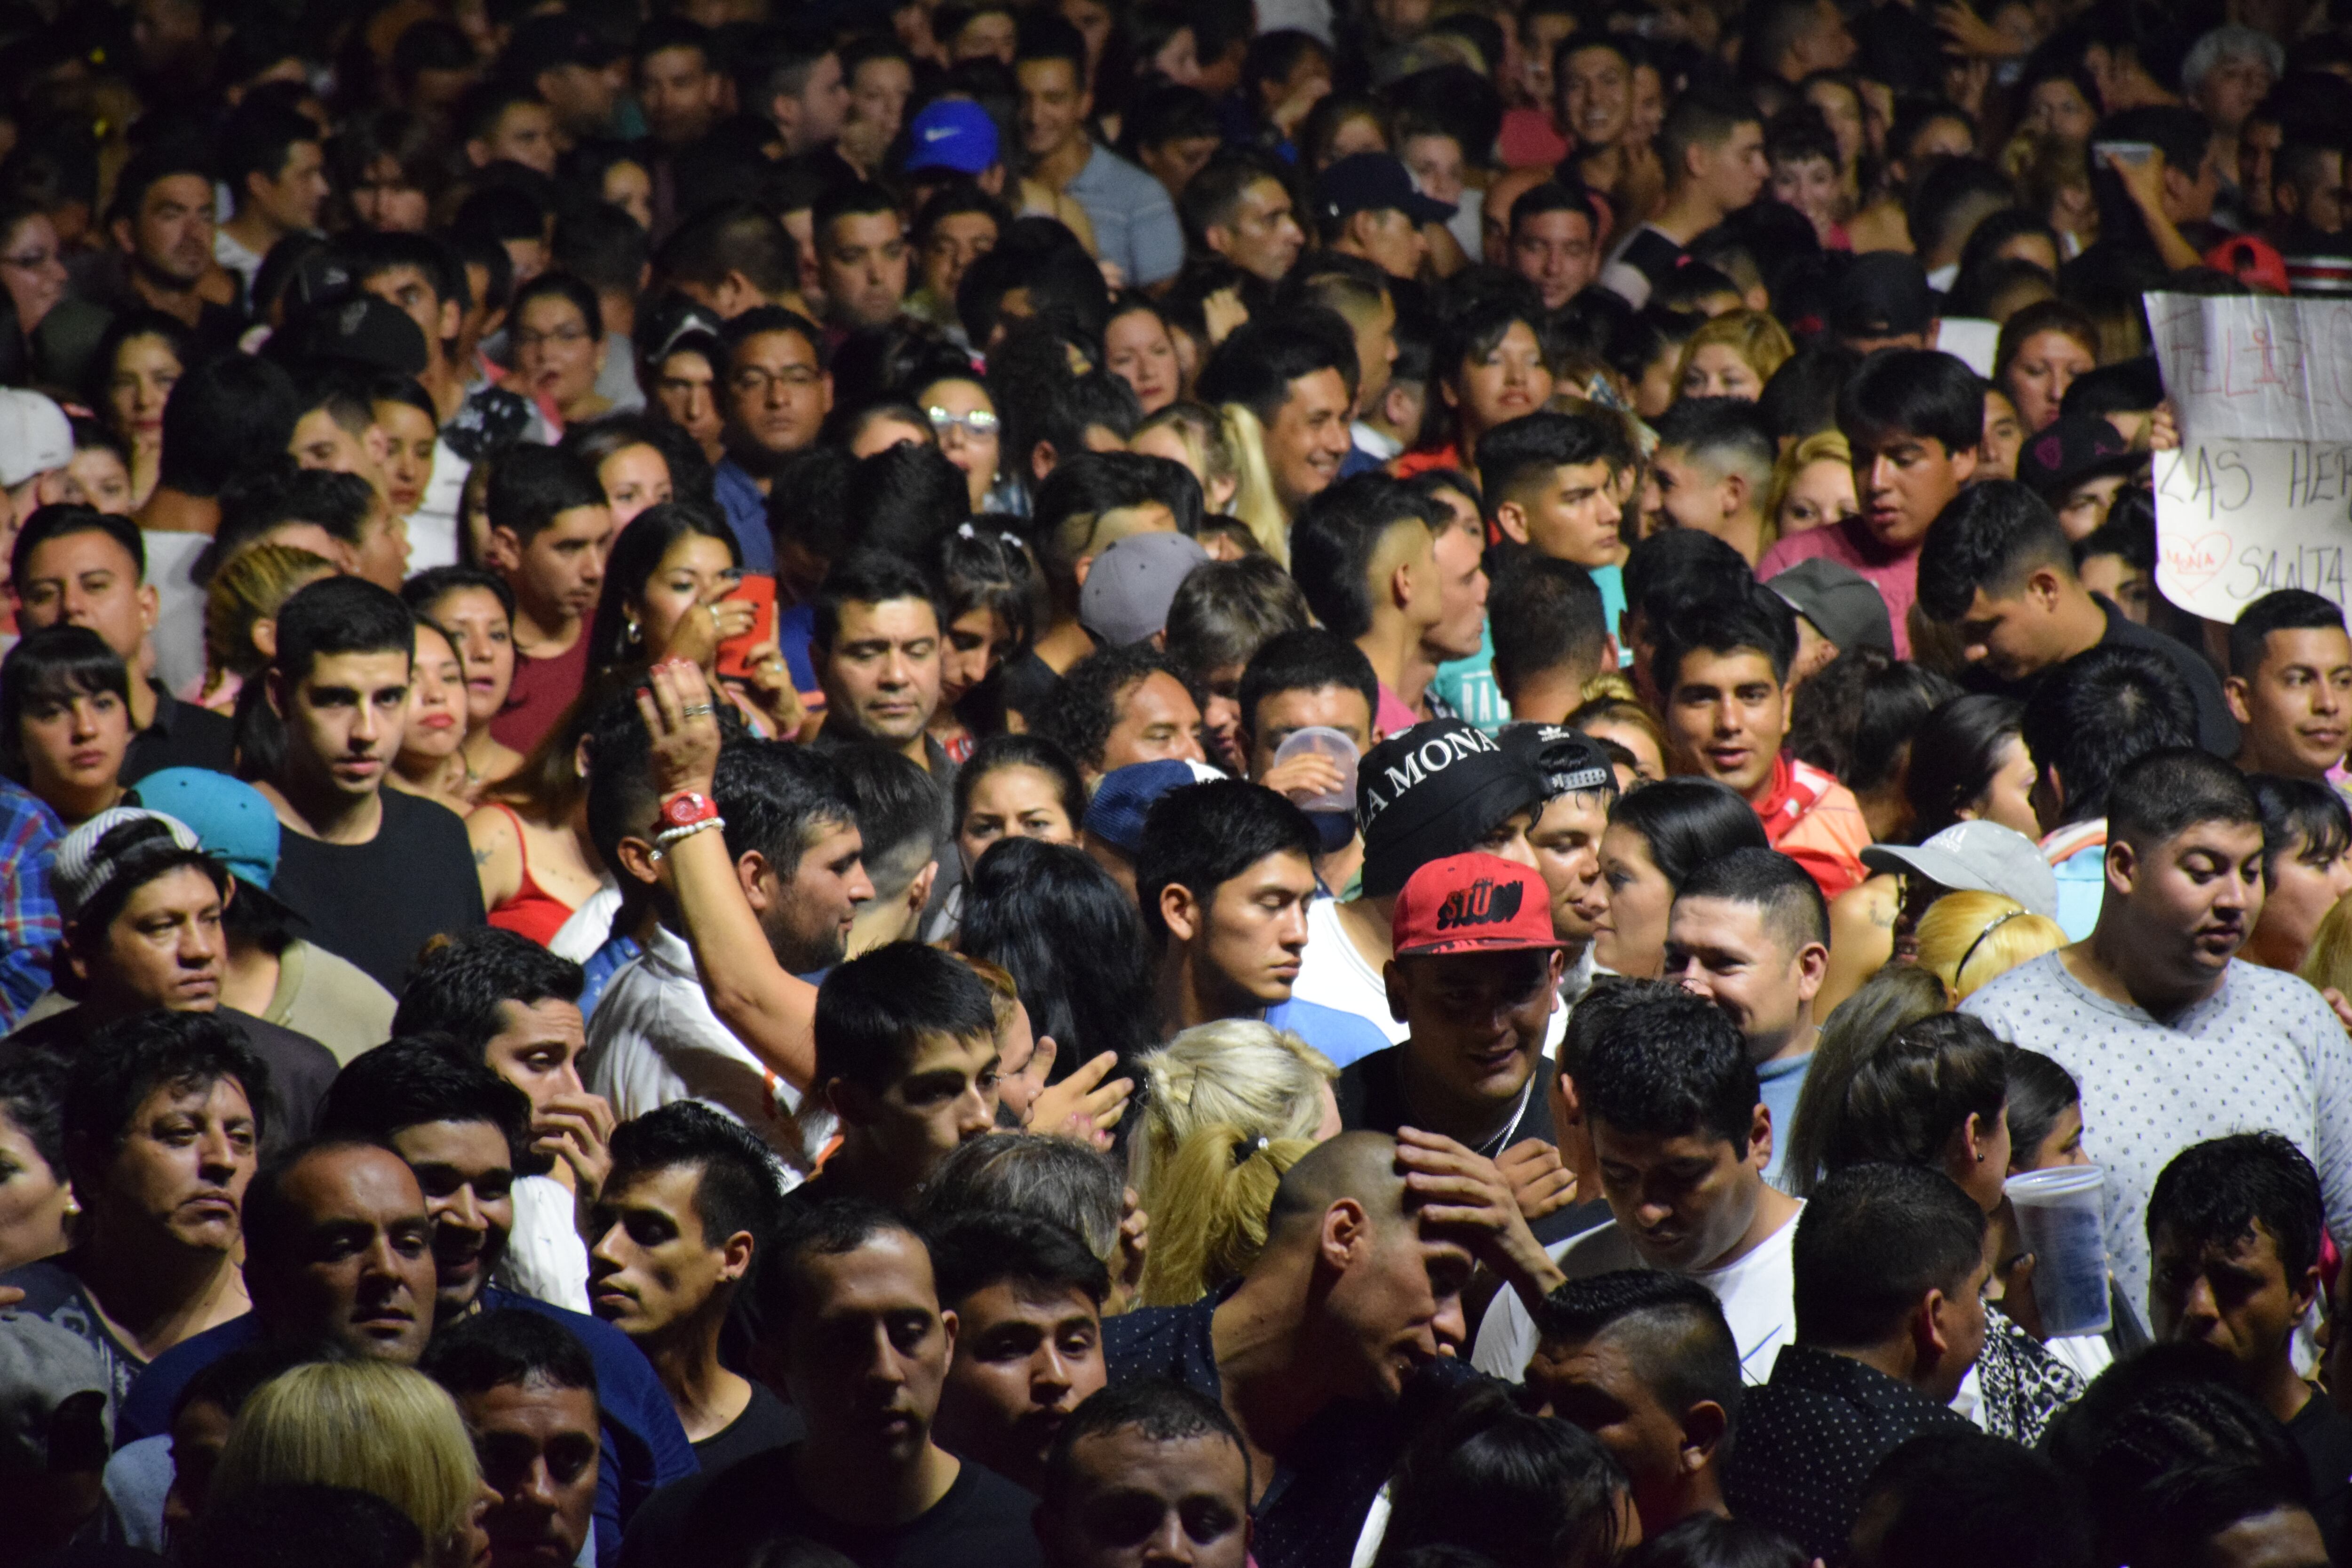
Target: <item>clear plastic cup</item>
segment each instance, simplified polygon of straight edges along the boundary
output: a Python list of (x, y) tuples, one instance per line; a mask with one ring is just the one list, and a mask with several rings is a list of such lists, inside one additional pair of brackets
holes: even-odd
[(2004, 1188), (2016, 1215), (2025, 1248), (2035, 1256), (2031, 1284), (2046, 1334), (2054, 1338), (2105, 1332), (2111, 1325), (2109, 1268), (2104, 1236), (2103, 1171), (2095, 1165), (2058, 1167), (2020, 1173), (2008, 1179)]
[(1343, 775), (1338, 790), (1299, 799), (1295, 802), (1305, 811), (1351, 812), (1355, 811), (1359, 754), (1354, 742), (1344, 732), (1329, 727), (1313, 726), (1295, 731), (1281, 742), (1273, 757), (1276, 766), (1298, 754), (1311, 752), (1331, 757)]

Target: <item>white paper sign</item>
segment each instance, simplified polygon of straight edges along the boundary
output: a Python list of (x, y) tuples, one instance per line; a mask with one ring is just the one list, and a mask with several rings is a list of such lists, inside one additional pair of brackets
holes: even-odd
[(2252, 599), (2280, 588), (2305, 588), (2346, 605), (2346, 552), (2352, 544), (2352, 439), (2326, 442), (2208, 439), (2155, 455), (2154, 470), (2158, 531), (2158, 585), (2168, 600), (2201, 616), (2230, 624)]
[(2252, 296), (2214, 297), (2150, 292), (2144, 300), (2164, 381), (2184, 440), (2284, 439), (2322, 442), (2352, 437), (2352, 301)]

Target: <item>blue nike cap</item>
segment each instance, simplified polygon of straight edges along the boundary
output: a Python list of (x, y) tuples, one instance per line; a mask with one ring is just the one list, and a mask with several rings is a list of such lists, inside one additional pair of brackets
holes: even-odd
[(944, 169), (977, 176), (999, 161), (998, 133), (994, 122), (978, 103), (965, 99), (941, 99), (923, 108), (909, 126), (910, 149), (904, 168), (909, 174), (933, 169)]

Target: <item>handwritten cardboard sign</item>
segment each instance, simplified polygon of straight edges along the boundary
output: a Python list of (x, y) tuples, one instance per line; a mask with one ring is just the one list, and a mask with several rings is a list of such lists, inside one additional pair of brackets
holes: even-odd
[(2166, 389), (2172, 400), (2184, 440), (2277, 439), (2326, 442), (2352, 437), (2352, 300), (2243, 296), (2217, 298), (2152, 292), (2144, 298)]
[(2155, 455), (2154, 474), (2158, 528), (2158, 587), (2175, 604), (2210, 619), (2232, 623), (2249, 601), (2279, 588), (2305, 588), (2346, 605), (2346, 552), (2352, 544), (2352, 438), (2325, 442), (2206, 439)]

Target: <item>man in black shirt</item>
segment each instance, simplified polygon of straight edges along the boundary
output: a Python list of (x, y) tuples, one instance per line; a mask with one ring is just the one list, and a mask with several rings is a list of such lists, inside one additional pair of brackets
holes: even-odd
[(799, 1210), (758, 1277), (760, 1353), (807, 1424), (807, 1438), (669, 1487), (638, 1512), (622, 1550), (621, 1568), (743, 1562), (761, 1543), (783, 1536), (801, 1536), (837, 1551), (863, 1568), (1029, 1568), (1043, 1562), (1031, 1521), (1035, 1499), (993, 1472), (947, 1453), (930, 1435), (955, 1332), (940, 1310), (929, 1255), (920, 1238), (887, 1210), (845, 1199)]
[(2197, 705), (2197, 743), (2221, 758), (2237, 755), (2240, 732), (2217, 675), (2200, 654), (2176, 639), (2130, 621), (2109, 601), (2085, 588), (2075, 569), (2069, 542), (2051, 507), (2017, 481), (1989, 479), (1965, 489), (1937, 514), (1923, 541), (1918, 562), (1918, 608), (1927, 619), (1957, 629), (1966, 659), (2018, 696), (2046, 672), (2096, 647), (2125, 646), (2157, 654), (2180, 674)]
[(695, 1100), (667, 1104), (617, 1128), (612, 1139), (612, 1166), (593, 1210), (589, 1267), (591, 1310), (625, 1333), (653, 1364), (706, 1473), (802, 1437), (800, 1417), (766, 1388), (720, 1363), (720, 1333), (762, 1238), (772, 1235), (783, 1203), (772, 1161), (762, 1143), (736, 1120)]
[(488, 1540), (488, 1568), (517, 1568), (572, 1563), (579, 1557), (591, 1531), (598, 1485), (599, 1417), (594, 1361), (561, 1324), (539, 1313), (509, 1307), (475, 1316), (436, 1334), (419, 1368), (446, 1388), (464, 1415), (480, 1460), (483, 1483), (494, 1496), (478, 1521)]
[(272, 1151), (307, 1136), (338, 1064), (318, 1041), (220, 1004), (227, 949), (221, 921), (231, 879), (224, 867), (201, 850), (196, 833), (173, 817), (135, 808), (116, 807), (101, 813), (58, 843), (50, 877), (66, 932), (52, 974), (58, 994), (77, 1005), (36, 1019), (8, 1038), (11, 1046), (46, 1047), (70, 1057), (108, 1026), (154, 1010), (216, 1016), (270, 1069), (263, 1135)]
[(1781, 1350), (1769, 1383), (1743, 1398), (1738, 1436), (1725, 1471), (1725, 1494), (1734, 1514), (1778, 1529), (1833, 1568), (1844, 1564), (1865, 1485), (1880, 1459), (1919, 1433), (1974, 1430), (1949, 1405), (1985, 1340), (1984, 1211), (1948, 1176), (1918, 1167), (1870, 1164), (1838, 1171), (1819, 1184), (1798, 1220), (1793, 1254), (1796, 1342)]
[(232, 772), (234, 742), (231, 722), (222, 715), (180, 701), (153, 676), (154, 652), (151, 643), (161, 605), (157, 588), (145, 581), (146, 559), (142, 536), (131, 521), (78, 505), (44, 506), (23, 525), (11, 550), (11, 591), (26, 632), (67, 623), (98, 631), (131, 670), (130, 707), (132, 738), (119, 775), (124, 785), (166, 767), (189, 766)]
[(1407, 1389), (1435, 1395), (1475, 1376), (1456, 1355), (1470, 1335), (1462, 1296), (1477, 1262), (1489, 1266), (1531, 1306), (1560, 1278), (1523, 1220), (1496, 1167), (1446, 1137), (1409, 1130), (1398, 1135), (1346, 1131), (1313, 1149), (1281, 1177), (1268, 1218), (1265, 1247), (1242, 1279), (1192, 1306), (1135, 1310), (1106, 1322), (1106, 1360), (1114, 1390), (1144, 1379), (1172, 1379), (1237, 1414), (1252, 1475), (1253, 1555), (1262, 1568), (1345, 1568), (1370, 1509), (1413, 1432), (1402, 1406)]
[(403, 739), (414, 643), (414, 621), (398, 598), (362, 578), (335, 576), (312, 584), (289, 598), (278, 612), (278, 653), (266, 676), (270, 710), (282, 725), (283, 752), (256, 785), (271, 802), (285, 830), (274, 891), (306, 919), (318, 944), (345, 958), (397, 994), (418, 950), (429, 937), (481, 924), (484, 904), (463, 822), (448, 810), (415, 795), (382, 787)]
[(1107, 1269), (1072, 1230), (1024, 1213), (968, 1212), (928, 1229), (941, 1304), (958, 1320), (955, 1351), (939, 1405), (935, 1431), (942, 1446), (1041, 1494), (1045, 1487), (1049, 1450), (1072, 1411), (1105, 1385), (1100, 1312), (1109, 1285)]
[(1474, 852), (1433, 861), (1412, 873), (1397, 900), (1392, 922), (1397, 954), (1385, 970), (1391, 1009), (1412, 1031), (1405, 1043), (1367, 1055), (1344, 1070), (1335, 1089), (1343, 1126), (1395, 1133), (1408, 1125), (1444, 1134), (1494, 1163), (1512, 1183), (1519, 1209), (1544, 1242), (1564, 1239), (1572, 1216), (1573, 1184), (1559, 1159), (1549, 1091), (1555, 1066), (1541, 1054), (1558, 994), (1562, 962), (1547, 886), (1534, 871), (1515, 861)]
[(2294, 1335), (2323, 1286), (2320, 1248), (2326, 1215), (2320, 1178), (2306, 1155), (2276, 1132), (2247, 1132), (2213, 1140), (2184, 1149), (2166, 1165), (2151, 1191), (2146, 1221), (2150, 1250), (2149, 1326), (2157, 1340), (2207, 1343), (2226, 1354), (2236, 1368), (2239, 1386), (2284, 1425), (2311, 1470), (2313, 1511), (2332, 1548), (2343, 1540), (2352, 1492), (2352, 1420), (2297, 1373), (2291, 1354)]
[(1179, 1384), (1144, 1379), (1087, 1399), (1065, 1426), (1049, 1459), (1036, 1526), (1051, 1568), (1129, 1568), (1139, 1561), (1184, 1562), (1192, 1568), (1244, 1568), (1250, 1560), (1251, 1468), (1239, 1430), (1216, 1401)]

